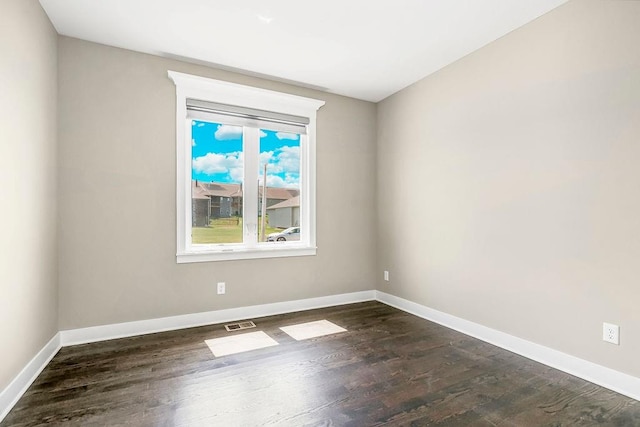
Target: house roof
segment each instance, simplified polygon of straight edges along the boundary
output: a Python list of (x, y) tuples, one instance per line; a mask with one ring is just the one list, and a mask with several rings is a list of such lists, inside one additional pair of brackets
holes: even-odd
[[(194, 198), (198, 198), (196, 195), (204, 197), (209, 196), (234, 197), (242, 197), (242, 186), (239, 184), (235, 184), (211, 182), (201, 182), (196, 180), (192, 180), (192, 193)], [(267, 198), (274, 200), (287, 200), (299, 195), (299, 190), (291, 188), (267, 187)], [(259, 196), (262, 197), (262, 186), (259, 189)]]
[(300, 206), (300, 198), (301, 197), (298, 196), (294, 197), (279, 203), (266, 208), (268, 210), (283, 208), (298, 207)]
[(215, 196), (230, 197), (234, 197), (241, 196), (241, 184), (235, 184), (215, 183), (201, 183), (202, 186), (207, 189), (209, 195)]
[(200, 185), (196, 186), (195, 181), (192, 181), (192, 199), (209, 199), (207, 190), (201, 187)]
[[(272, 199), (287, 200), (299, 195), (300, 193), (299, 189), (287, 188), (271, 187), (267, 187), (267, 198)], [(259, 189), (259, 195), (262, 196), (262, 186)]]

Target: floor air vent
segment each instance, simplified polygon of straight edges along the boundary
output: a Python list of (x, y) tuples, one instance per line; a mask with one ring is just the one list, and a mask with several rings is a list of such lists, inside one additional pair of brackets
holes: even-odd
[(246, 322), (241, 322), (229, 324), (225, 325), (226, 330), (231, 332), (232, 331), (242, 330), (245, 329), (254, 328), (257, 326), (251, 321), (244, 321)]

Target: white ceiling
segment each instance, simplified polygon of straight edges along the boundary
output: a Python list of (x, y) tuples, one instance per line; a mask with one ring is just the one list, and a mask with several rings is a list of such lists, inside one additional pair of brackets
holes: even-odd
[(566, 2), (562, 0), (324, 0), (317, 1), (273, 0), (39, 0), (59, 34), (146, 53), (203, 63), (217, 67), (315, 88), (352, 97), (376, 102), (449, 64)]

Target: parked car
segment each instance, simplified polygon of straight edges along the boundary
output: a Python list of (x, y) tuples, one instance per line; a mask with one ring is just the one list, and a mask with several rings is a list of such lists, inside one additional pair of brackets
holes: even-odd
[(290, 227), (280, 232), (274, 233), (269, 234), (267, 238), (267, 242), (280, 241), (300, 241), (300, 227)]

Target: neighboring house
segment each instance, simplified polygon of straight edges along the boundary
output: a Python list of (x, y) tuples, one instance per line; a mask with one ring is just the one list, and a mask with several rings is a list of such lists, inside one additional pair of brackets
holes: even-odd
[[(300, 195), (300, 191), (297, 189), (275, 187), (267, 187), (267, 202), (266, 204), (267, 208)], [(261, 212), (262, 206), (262, 195), (263, 191), (262, 187), (259, 187), (259, 212)]]
[(268, 217), (269, 226), (276, 228), (286, 228), (300, 225), (300, 200), (299, 196), (296, 196), (277, 204), (271, 206), (266, 209)]
[(203, 227), (208, 226), (210, 222), (211, 200), (204, 189), (197, 186), (192, 186), (192, 227)]
[(211, 199), (211, 218), (229, 218), (235, 215), (239, 215), (242, 210), (242, 188), (240, 184), (206, 183), (200, 183), (199, 185), (206, 189), (208, 195)]
[(241, 186), (236, 184), (203, 183), (196, 180), (192, 180), (192, 226), (199, 227), (204, 227), (209, 226), (211, 219), (220, 218), (229, 218), (241, 211), (242, 207)]
[[(192, 180), (192, 226), (199, 227), (209, 226), (211, 219), (224, 218), (240, 215), (242, 211), (243, 205), (242, 184), (236, 184), (209, 182), (201, 182), (197, 180)], [(299, 195), (299, 190), (287, 188), (267, 187), (267, 208), (289, 200)], [(262, 187), (259, 188), (259, 212), (261, 212), (262, 202)]]

